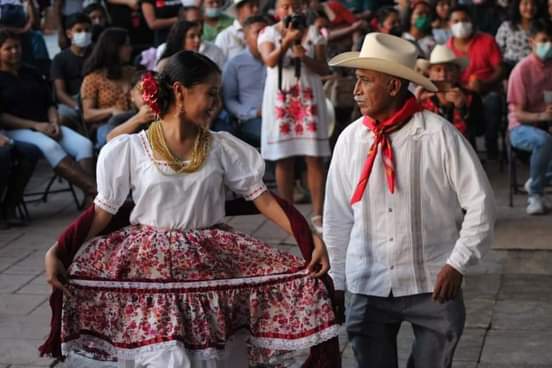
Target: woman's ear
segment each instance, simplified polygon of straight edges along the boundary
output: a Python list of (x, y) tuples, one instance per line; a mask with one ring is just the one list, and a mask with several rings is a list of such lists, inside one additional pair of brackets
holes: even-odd
[(179, 112), (183, 112), (184, 104), (186, 98), (187, 90), (182, 84), (178, 82), (174, 82), (172, 86), (174, 96), (175, 100), (175, 104)]

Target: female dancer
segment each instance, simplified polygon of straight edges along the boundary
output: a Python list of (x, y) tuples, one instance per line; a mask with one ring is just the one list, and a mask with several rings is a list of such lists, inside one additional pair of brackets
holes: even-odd
[[(225, 186), (252, 201), (261, 213), (291, 234), (292, 225), (279, 203), (267, 190), (263, 182), (264, 162), (255, 149), (226, 133), (213, 133), (203, 128), (219, 105), (220, 69), (207, 58), (191, 51), (182, 51), (169, 58), (162, 74), (156, 78), (150, 76), (143, 81), (144, 98), (162, 118), (145, 131), (135, 135), (122, 135), (109, 142), (100, 153), (98, 168), (98, 190), (94, 213), (85, 243), (69, 267), (70, 283), (62, 283), (64, 271), (58, 246), (53, 246), (46, 255), (47, 278), (52, 285), (65, 291), (61, 335), (63, 353), (71, 355), (81, 367), (84, 359), (118, 361), (120, 366), (151, 367), (284, 367), (290, 365), (291, 352), (317, 345), (336, 336), (337, 328), (328, 290), (319, 278), (329, 269), (324, 243), (316, 236), (312, 260), (307, 267), (299, 258), (278, 251), (251, 237), (220, 225), (224, 218)], [(130, 219), (131, 225), (104, 236), (98, 236), (125, 202), (130, 191), (135, 204)], [(248, 339), (248, 349), (241, 349), (244, 337)]]

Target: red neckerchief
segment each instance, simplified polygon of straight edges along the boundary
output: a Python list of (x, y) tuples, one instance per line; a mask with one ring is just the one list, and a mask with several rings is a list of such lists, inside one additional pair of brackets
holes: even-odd
[(360, 178), (351, 200), (351, 205), (361, 200), (367, 185), (377, 153), (379, 144), (382, 144), (382, 157), (386, 175), (388, 188), (390, 193), (394, 193), (395, 187), (395, 175), (393, 153), (392, 147), (389, 138), (390, 134), (401, 129), (408, 122), (415, 113), (422, 110), (421, 106), (417, 102), (413, 95), (406, 102), (401, 109), (397, 111), (390, 117), (382, 122), (378, 122), (366, 115), (362, 123), (374, 133), (374, 140), (369, 150), (367, 158), (363, 166)]

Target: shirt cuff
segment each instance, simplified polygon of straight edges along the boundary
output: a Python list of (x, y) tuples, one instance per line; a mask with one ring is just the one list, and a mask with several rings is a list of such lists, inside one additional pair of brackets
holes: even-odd
[(344, 290), (346, 289), (346, 285), (345, 278), (343, 275), (339, 275), (331, 270), (330, 270), (328, 274), (332, 279), (334, 284), (334, 288), (337, 290)]
[(120, 207), (113, 204), (106, 200), (99, 194), (98, 194), (94, 200), (94, 205), (109, 213), (114, 216), (118, 211)]
[(244, 195), (245, 200), (250, 201), (252, 201), (259, 197), (262, 194), (268, 190), (266, 186), (262, 181), (261, 183), (255, 186), (248, 194)]

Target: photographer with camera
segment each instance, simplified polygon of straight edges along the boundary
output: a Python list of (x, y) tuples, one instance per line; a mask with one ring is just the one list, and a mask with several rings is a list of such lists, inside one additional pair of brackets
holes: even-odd
[(276, 15), (280, 20), (277, 24), (265, 28), (259, 36), (258, 43), (263, 62), (267, 67), (267, 76), (263, 98), (262, 114), (263, 118), (261, 144), (261, 154), (267, 160), (276, 161), (276, 180), (279, 193), (291, 203), (293, 199), (295, 157), (304, 157), (307, 165), (307, 180), (312, 200), (313, 210), (312, 224), (315, 230), (320, 232), (322, 228), (322, 218), (323, 186), (325, 175), (322, 157), (330, 156), (325, 98), (320, 76), (329, 74), (326, 58), (326, 39), (321, 35), (316, 27), (308, 27), (305, 16), (301, 13), (302, 5), (301, 0), (278, 0), (276, 4)]

